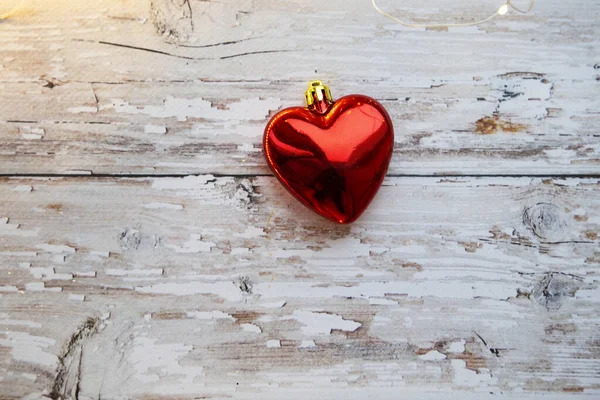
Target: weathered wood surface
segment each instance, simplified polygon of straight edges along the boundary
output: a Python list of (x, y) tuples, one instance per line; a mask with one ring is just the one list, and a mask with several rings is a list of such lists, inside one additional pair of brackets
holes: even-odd
[[(600, 194), (599, 1), (549, 1), (539, 3), (531, 16), (507, 16), (476, 28), (431, 31), (403, 29), (373, 12), (368, 1), (175, 0), (121, 1), (29, 0), (14, 19), (0, 22), (0, 251), (0, 399), (256, 399), (357, 398), (484, 399), (507, 393), (512, 398), (600, 397)], [(326, 79), (337, 96), (357, 92), (379, 98), (389, 110), (397, 130), (395, 155), (386, 184), (364, 216), (353, 226), (334, 226), (301, 207), (268, 175), (260, 148), (261, 132), (270, 115), (284, 107), (300, 104), (307, 80)], [(499, 4), (434, 0), (405, 6), (404, 14), (428, 23), (448, 14), (485, 16)], [(401, 3), (379, 0), (383, 8), (402, 14)]]
[[(451, 29), (447, 32), (404, 29), (374, 12), (368, 0), (356, 1), (349, 6), (346, 0), (326, 1), (129, 1), (104, 0), (91, 3), (69, 0), (54, 1), (51, 7), (46, 0), (28, 0), (20, 16), (0, 24), (0, 173), (184, 174), (188, 173), (267, 174), (260, 150), (261, 133), (270, 115), (284, 107), (302, 104), (307, 80), (321, 77), (330, 84), (335, 96), (359, 92), (382, 100), (396, 124), (396, 147), (390, 174), (505, 174), (516, 175), (539, 174), (568, 175), (597, 174), (600, 169), (598, 47), (600, 2), (550, 0), (538, 5), (530, 16), (510, 15), (480, 27)], [(452, 8), (446, 1), (430, 1), (407, 8), (408, 16), (436, 21), (447, 15), (485, 16), (499, 7), (493, 2), (459, 1)], [(402, 4), (382, 1), (381, 6), (402, 15)]]
[(0, 226), (1, 301), (3, 392), (8, 399), (29, 393), (96, 399), (175, 397), (257, 398), (330, 394), (332, 398), (379, 398), (406, 391), (508, 393), (555, 392), (600, 393), (600, 295), (599, 276), (600, 184), (595, 180), (549, 180), (518, 178), (389, 178), (367, 214), (352, 226), (337, 226), (321, 220), (302, 208), (271, 178), (189, 177), (183, 178), (72, 178), (4, 179), (0, 185), (5, 217)]

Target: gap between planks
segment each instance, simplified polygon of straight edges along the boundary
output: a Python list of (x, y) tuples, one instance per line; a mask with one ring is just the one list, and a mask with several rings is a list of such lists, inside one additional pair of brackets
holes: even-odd
[[(0, 173), (0, 178), (100, 178), (181, 178), (189, 176), (209, 175), (215, 177), (226, 177), (245, 178), (249, 179), (263, 177), (274, 177), (274, 174), (238, 174), (232, 173), (228, 174), (208, 172), (206, 173), (157, 174), (138, 174), (134, 173), (128, 174), (118, 174), (102, 173), (98, 174), (90, 173), (70, 173), (64, 174), (32, 173), (12, 174)], [(441, 173), (437, 174), (387, 174), (385, 178), (489, 178), (537, 178), (560, 179), (600, 179), (600, 173), (586, 174), (454, 174)]]

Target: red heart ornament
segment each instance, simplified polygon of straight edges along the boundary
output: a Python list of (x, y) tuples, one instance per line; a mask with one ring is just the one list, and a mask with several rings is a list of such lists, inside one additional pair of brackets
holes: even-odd
[(391, 157), (394, 143), (392, 122), (384, 107), (374, 99), (361, 95), (348, 95), (333, 102), (328, 88), (319, 81), (310, 82), (307, 97), (308, 108), (296, 107), (285, 109), (275, 115), (266, 126), (263, 142), (267, 162), (274, 174), (289, 192), (307, 207), (323, 217), (342, 224), (353, 222), (362, 214), (376, 194), (385, 176)]

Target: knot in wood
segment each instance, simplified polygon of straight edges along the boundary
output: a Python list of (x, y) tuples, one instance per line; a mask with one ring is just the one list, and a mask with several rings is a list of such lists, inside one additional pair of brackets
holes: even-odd
[(523, 214), (523, 224), (534, 233), (534, 235), (543, 240), (553, 242), (560, 241), (564, 236), (566, 231), (567, 225), (566, 219), (562, 210), (555, 205), (548, 203), (538, 203), (526, 209)]
[(579, 288), (579, 284), (576, 278), (565, 274), (551, 272), (544, 275), (544, 277), (534, 287), (532, 292), (534, 300), (539, 304), (545, 307), (549, 311), (558, 310), (562, 305), (564, 301), (567, 297), (574, 297)]

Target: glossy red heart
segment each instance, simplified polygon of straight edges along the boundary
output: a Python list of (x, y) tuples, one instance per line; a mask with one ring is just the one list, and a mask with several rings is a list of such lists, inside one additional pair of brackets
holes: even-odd
[(357, 219), (367, 207), (377, 192), (386, 174), (393, 150), (393, 127), (389, 115), (380, 103), (370, 97), (359, 95), (351, 95), (339, 99), (321, 113), (311, 109), (299, 107), (285, 109), (274, 116), (266, 126), (263, 143), (268, 164), (283, 186), (295, 197), (313, 211), (326, 218), (339, 223), (350, 223)]

